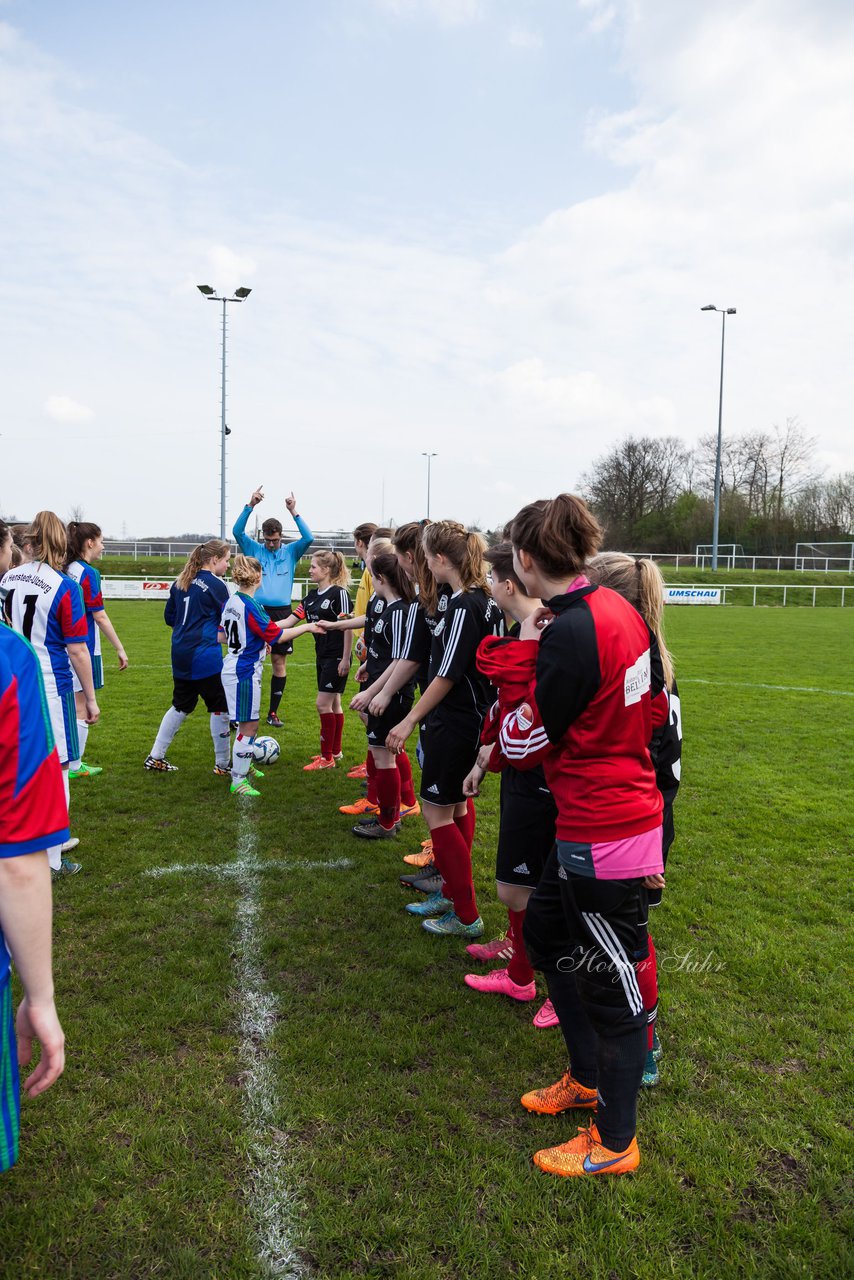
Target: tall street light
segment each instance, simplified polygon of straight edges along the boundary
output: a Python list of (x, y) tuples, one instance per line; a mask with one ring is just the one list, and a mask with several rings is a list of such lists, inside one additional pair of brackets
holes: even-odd
[(430, 453), (422, 452), (422, 454), (427, 460), (427, 501), (426, 516), (429, 520), (430, 512), (431, 477), (431, 462), (433, 457), (438, 456), (435, 452)]
[(720, 507), (722, 436), (722, 410), (724, 367), (725, 329), (727, 315), (736, 315), (736, 308), (719, 308), (712, 304), (701, 307), (702, 311), (720, 312), (722, 316), (721, 360), (720, 375), (719, 408), (714, 489), (714, 504), (712, 554), (712, 571), (718, 570), (718, 558)]
[(226, 309), (228, 303), (245, 301), (251, 292), (250, 288), (242, 287), (237, 289), (232, 297), (220, 296), (210, 285), (198, 285), (197, 287), (207, 300), (222, 303), (221, 388), (221, 474), (220, 497), (220, 537), (224, 542), (226, 527), (226, 436), (231, 433), (226, 425)]

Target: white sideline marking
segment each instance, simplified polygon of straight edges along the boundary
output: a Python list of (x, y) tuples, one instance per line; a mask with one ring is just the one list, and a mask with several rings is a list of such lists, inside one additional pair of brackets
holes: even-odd
[(806, 686), (786, 686), (763, 683), (758, 683), (723, 680), (714, 680), (699, 678), (680, 677), (679, 684), (694, 683), (715, 686), (762, 689), (776, 691), (813, 693), (831, 696), (854, 697), (854, 691), (845, 691)]
[(236, 910), (235, 942), (238, 1009), (239, 1054), (243, 1071), (243, 1113), (249, 1140), (247, 1204), (255, 1226), (257, 1255), (268, 1276), (299, 1280), (312, 1274), (296, 1252), (291, 1236), (297, 1214), (297, 1203), (288, 1179), (286, 1155), (288, 1136), (274, 1127), (279, 1108), (270, 1043), (279, 1015), (279, 1002), (265, 980), (260, 961), (259, 892), (263, 871), (346, 870), (356, 865), (352, 859), (321, 860), (259, 859), (255, 828), (243, 805), (238, 816), (237, 858), (228, 864), (178, 864), (146, 870), (145, 875), (156, 878), (174, 874), (204, 874), (217, 879), (236, 879), (240, 893)]
[[(354, 860), (346, 858), (322, 861), (277, 859), (260, 860), (253, 856), (245, 856), (224, 864), (195, 863), (191, 864), (175, 864), (168, 866), (147, 869), (144, 873), (147, 877), (160, 878), (173, 874), (204, 874), (216, 879), (240, 878), (246, 875), (270, 871), (302, 871), (351, 869), (355, 864)], [(247, 818), (242, 813), (240, 819), (242, 825)]]

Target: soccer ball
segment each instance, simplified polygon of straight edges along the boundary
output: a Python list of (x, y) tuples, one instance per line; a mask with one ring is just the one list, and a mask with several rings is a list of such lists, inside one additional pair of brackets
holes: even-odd
[(262, 736), (256, 738), (253, 749), (255, 762), (259, 764), (272, 764), (278, 759), (280, 752), (280, 748), (279, 744), (275, 738), (268, 736)]

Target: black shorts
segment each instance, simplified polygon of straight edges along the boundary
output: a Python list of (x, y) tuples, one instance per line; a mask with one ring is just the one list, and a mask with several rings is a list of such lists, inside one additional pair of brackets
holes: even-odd
[[(290, 604), (282, 606), (263, 606), (271, 620), (275, 622), (280, 622), (291, 615), (293, 611), (293, 605)], [(287, 641), (285, 642), (277, 643), (271, 646), (271, 653), (281, 656), (287, 656), (293, 653), (293, 641)]]
[[(672, 802), (665, 801), (663, 812), (663, 850), (662, 848), (664, 866), (666, 866), (669, 849), (675, 837)], [(650, 908), (651, 907), (660, 905), (662, 901), (663, 889), (649, 889), (648, 894)]]
[(428, 724), (422, 728), (421, 743), (424, 754), (420, 795), (422, 801), (442, 806), (456, 805), (465, 801), (462, 789), (463, 782), (476, 763), (480, 742), (480, 721), (437, 721), (428, 716)]
[(325, 658), (316, 660), (317, 686), (318, 692), (334, 694), (342, 694), (346, 689), (349, 671), (342, 677), (338, 672), (338, 668), (341, 658)]
[(532, 889), (536, 887), (555, 842), (556, 805), (540, 771), (522, 772), (506, 766), (501, 775), (499, 840), (496, 855), (496, 878), (498, 882)]
[(228, 705), (220, 674), (216, 674), (201, 679), (189, 680), (174, 678), (172, 706), (178, 711), (188, 715), (193, 712), (200, 697), (210, 713), (227, 713)]
[(368, 713), (366, 729), (369, 747), (374, 746), (385, 748), (386, 740), (389, 734), (409, 713), (413, 704), (413, 694), (403, 695), (398, 693), (393, 696), (387, 709), (380, 717)]

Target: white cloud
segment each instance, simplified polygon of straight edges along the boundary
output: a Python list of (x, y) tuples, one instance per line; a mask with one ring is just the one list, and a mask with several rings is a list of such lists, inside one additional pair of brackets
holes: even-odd
[(508, 34), (508, 43), (514, 47), (533, 50), (543, 48), (543, 38), (541, 32), (518, 26), (511, 28)]
[(485, 0), (375, 0), (379, 7), (398, 18), (411, 19), (425, 17), (436, 21), (443, 26), (466, 25), (482, 18), (485, 8)]
[(47, 417), (58, 423), (65, 424), (79, 424), (91, 421), (95, 415), (89, 407), (67, 396), (61, 395), (50, 395), (44, 405), (44, 411)]

